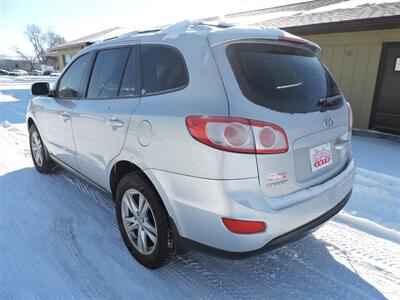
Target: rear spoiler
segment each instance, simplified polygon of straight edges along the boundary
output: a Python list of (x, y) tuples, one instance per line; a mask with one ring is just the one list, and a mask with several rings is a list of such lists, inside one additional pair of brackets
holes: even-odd
[(310, 49), (311, 50), (316, 54), (320, 52), (321, 48), (316, 44), (312, 42), (302, 38), (292, 35), (283, 35), (278, 37), (278, 41), (286, 42), (291, 43), (303, 45)]
[(217, 46), (222, 44), (238, 42), (243, 41), (253, 40), (271, 42), (289, 44), (300, 46), (306, 48), (310, 50), (316, 55), (321, 51), (320, 47), (316, 44), (310, 41), (281, 30), (273, 28), (267, 29), (251, 28), (247, 28), (230, 27), (230, 28), (219, 30), (209, 33), (208, 37), (210, 46), (212, 47)]

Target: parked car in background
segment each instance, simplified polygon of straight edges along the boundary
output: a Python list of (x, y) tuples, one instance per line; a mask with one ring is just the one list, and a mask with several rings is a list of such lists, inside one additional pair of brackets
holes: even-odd
[(332, 76), (318, 58), (319, 47), (315, 44), (277, 29), (222, 28), (203, 24), (189, 26), (189, 33), (169, 31), (137, 33), (92, 45), (80, 51), (63, 72), (52, 91), (46, 82), (32, 84), (33, 98), (28, 106), (27, 121), (33, 163), (39, 172), (51, 173), (57, 163), (98, 187), (111, 193), (114, 199), (119, 229), (129, 252), (147, 268), (158, 268), (173, 259), (178, 244), (235, 257), (267, 251), (297, 239), (324, 223), (340, 211), (351, 195), (355, 166), (351, 151), (352, 111)]
[(0, 75), (9, 75), (10, 72), (6, 70), (0, 69)]
[(60, 76), (61, 73), (57, 71), (54, 71), (52, 72), (48, 75), (53, 76), (55, 77)]
[(39, 70), (32, 70), (28, 73), (30, 73), (30, 75), (34, 75), (39, 76), (43, 75), (43, 71)]
[(9, 75), (14, 76), (27, 76), (28, 74), (28, 72), (24, 70), (20, 69), (13, 69), (10, 73), (9, 71)]

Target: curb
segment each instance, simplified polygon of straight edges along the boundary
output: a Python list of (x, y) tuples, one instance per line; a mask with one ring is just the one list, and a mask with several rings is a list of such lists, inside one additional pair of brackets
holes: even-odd
[(396, 135), (388, 133), (381, 132), (373, 130), (368, 130), (352, 128), (352, 134), (355, 136), (365, 137), (376, 138), (386, 139), (394, 141), (400, 143), (400, 135)]

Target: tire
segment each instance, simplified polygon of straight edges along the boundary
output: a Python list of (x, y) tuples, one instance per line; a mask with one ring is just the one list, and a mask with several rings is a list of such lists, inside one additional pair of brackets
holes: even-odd
[(31, 154), (33, 162), (35, 167), (39, 172), (44, 174), (48, 174), (52, 172), (55, 166), (55, 164), (51, 158), (45, 146), (38, 130), (34, 123), (29, 129), (29, 141)]
[[(116, 198), (116, 215), (120, 232), (126, 246), (134, 258), (144, 266), (150, 269), (157, 269), (169, 263), (176, 255), (175, 239), (174, 238), (168, 214), (159, 195), (152, 185), (138, 172), (133, 172), (124, 176), (119, 183), (117, 187)], [(140, 203), (142, 203), (142, 210), (140, 210)], [(144, 203), (147, 202), (147, 207)]]

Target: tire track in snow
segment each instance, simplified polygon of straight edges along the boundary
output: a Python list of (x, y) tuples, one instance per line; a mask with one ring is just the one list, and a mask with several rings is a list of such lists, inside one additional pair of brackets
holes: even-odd
[[(116, 242), (114, 236), (120, 236), (115, 215), (115, 208), (114, 203), (110, 196), (97, 190), (81, 179), (73, 175), (64, 170), (57, 170), (57, 172), (51, 176), (51, 181), (52, 179), (57, 189), (61, 189), (65, 192), (64, 196), (69, 200), (66, 201), (74, 201), (74, 204), (80, 205), (82, 209), (82, 214), (89, 218), (98, 225), (91, 229), (96, 231), (115, 246), (119, 246)], [(105, 225), (110, 226), (108, 230), (103, 230)], [(83, 193), (86, 197), (82, 197)], [(104, 223), (105, 220), (107, 224)]]
[[(230, 271), (231, 276), (227, 282), (226, 278), (223, 271), (221, 276), (220, 268), (231, 267), (226, 265), (227, 260), (223, 260), (213, 257), (207, 256), (194, 252), (193, 252), (178, 258), (180, 261), (184, 263), (186, 268), (189, 268), (196, 273), (197, 281), (203, 285), (203, 290), (205, 284), (207, 293), (205, 298), (210, 299), (214, 299), (216, 295), (220, 298), (240, 299), (243, 295), (247, 295), (251, 298), (254, 292), (248, 284), (242, 285), (240, 289), (236, 288), (239, 287), (234, 283), (235, 273)], [(228, 261), (228, 263), (232, 263), (234, 261)]]
[(64, 256), (64, 269), (74, 282), (79, 285), (79, 289), (83, 294), (89, 298), (102, 298), (115, 299), (117, 296), (112, 286), (109, 286), (98, 270), (95, 264), (91, 263), (89, 257), (84, 256), (74, 229), (72, 220), (57, 218), (54, 224), (54, 231), (56, 240), (59, 245), (58, 249), (62, 251)]
[[(329, 236), (324, 233), (328, 230), (333, 236), (337, 230), (346, 235), (346, 228), (339, 224), (330, 222), (324, 227), (326, 231), (321, 233), (317, 231), (318, 239), (308, 236), (301, 240), (270, 252), (246, 259), (237, 261), (221, 259), (194, 252), (185, 255), (181, 257), (163, 272), (173, 284), (174, 289), (181, 277), (185, 278), (183, 285), (192, 288), (201, 290), (203, 299), (240, 299), (245, 298), (258, 299), (273, 298), (288, 299), (299, 298), (318, 299), (325, 298), (380, 299), (384, 298), (376, 289), (368, 284), (376, 284), (367, 277), (367, 282), (352, 270), (347, 261), (341, 261), (337, 259), (337, 253), (343, 254), (331, 248), (331, 244), (342, 248), (342, 242), (353, 244), (355, 240), (343, 240), (339, 238), (334, 244)], [(353, 262), (356, 269), (360, 268), (357, 261)], [(391, 278), (389, 273), (381, 276)], [(362, 262), (362, 252), (360, 252), (360, 262)], [(354, 236), (358, 239), (357, 231)], [(376, 241), (374, 236), (371, 241)], [(390, 256), (389, 261), (394, 258)]]
[(351, 264), (359, 275), (371, 284), (379, 288), (380, 290), (385, 291), (385, 296), (395, 298), (400, 298), (400, 244), (394, 243), (390, 241), (372, 236), (362, 231), (357, 230), (351, 227), (334, 222), (330, 222), (330, 226), (323, 227), (315, 233), (318, 238), (323, 238), (326, 243), (331, 247), (330, 251), (334, 257), (345, 264), (347, 259), (350, 260)]

